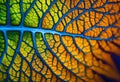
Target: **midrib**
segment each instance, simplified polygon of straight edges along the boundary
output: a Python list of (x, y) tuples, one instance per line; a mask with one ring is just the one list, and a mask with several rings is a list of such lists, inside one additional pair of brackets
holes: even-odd
[(50, 29), (37, 28), (33, 28), (22, 26), (8, 26), (10, 27), (6, 26), (0, 26), (0, 31), (6, 32), (9, 31), (18, 31), (22, 32), (20, 31), (24, 32), (27, 31), (33, 33), (39, 32), (43, 34), (44, 37), (44, 34), (49, 33), (53, 34), (57, 34), (61, 36), (72, 36), (73, 38), (77, 37), (84, 38), (88, 40), (91, 40), (89, 39), (94, 40), (111, 40), (109, 38), (105, 38), (95, 37), (97, 38), (94, 37), (86, 36), (82, 34), (72, 34), (64, 32), (58, 32), (54, 30)]

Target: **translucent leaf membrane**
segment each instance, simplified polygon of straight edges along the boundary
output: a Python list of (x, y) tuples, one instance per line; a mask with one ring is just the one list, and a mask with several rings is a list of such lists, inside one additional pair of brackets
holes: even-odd
[(113, 59), (113, 56), (117, 57), (118, 61), (120, 58), (120, 4), (119, 0), (60, 0), (0, 0), (0, 81), (11, 82), (70, 82), (120, 82), (120, 69), (118, 66), (119, 61), (116, 64), (116, 60)]
[(0, 64), (3, 57), (5, 49), (5, 41), (3, 32), (0, 31)]
[[(59, 35), (54, 35), (54, 38), (53, 35), (49, 35), (48, 39), (47, 41), (49, 45), (53, 52), (57, 55), (61, 62), (63, 62), (64, 66), (65, 66), (72, 71), (76, 73), (76, 75), (83, 77), (85, 77), (85, 81), (89, 80), (89, 76), (90, 78), (94, 78), (90, 75), (93, 75), (94, 77), (93, 71), (95, 71), (101, 74), (105, 74), (107, 76), (111, 78), (114, 78), (119, 79), (119, 73), (118, 73), (111, 58), (109, 54), (106, 53), (101, 51), (101, 49), (97, 49), (96, 47), (96, 49), (98, 53), (94, 53), (95, 50), (94, 49), (93, 50), (91, 45), (96, 41), (92, 41), (94, 40), (89, 41), (85, 39), (79, 38), (75, 38), (73, 41), (72, 37), (68, 36), (63, 36), (61, 39)], [(84, 72), (83, 72), (84, 74), (87, 68), (88, 70), (88, 76), (83, 74), (84, 75), (80, 75), (82, 74), (79, 70), (81, 65), (83, 65), (83, 68)], [(113, 69), (117, 71), (116, 72), (112, 72)], [(91, 80), (96, 80), (96, 79), (98, 80), (99, 79), (95, 78)], [(119, 51), (114, 51), (116, 50), (118, 49), (116, 49), (114, 50), (113, 51), (117, 52)], [(98, 55), (98, 57), (95, 57), (95, 55)], [(97, 59), (100, 59), (98, 62)], [(101, 58), (99, 57), (100, 55), (101, 57)], [(103, 63), (104, 61), (105, 63), (105, 64)], [(89, 66), (90, 68), (90, 69), (88, 68)], [(57, 36), (57, 41), (56, 39)], [(55, 37), (55, 41), (54, 39)], [(114, 46), (113, 44), (112, 46)], [(118, 77), (116, 77), (117, 75)], [(105, 58), (107, 59), (104, 59)]]
[[(19, 32), (8, 32), (3, 36), (7, 37), (5, 38), (6, 42), (6, 46), (7, 48), (5, 49), (8, 49), (4, 51), (6, 51), (4, 54), (4, 56), (1, 62), (0, 67), (0, 72), (1, 70), (0, 74), (1, 72), (1, 77), (5, 77), (0, 79), (3, 80), (7, 79), (5, 78), (10, 78), (10, 67), (11, 69), (13, 62), (14, 64), (14, 58), (17, 56), (15, 54), (17, 50), (17, 47), (19, 39)], [(6, 74), (7, 72), (9, 75), (9, 76)]]
[[(52, 0), (35, 0), (34, 3), (33, 2), (31, 8), (29, 8), (26, 14), (25, 13), (26, 17), (24, 21), (24, 25), (26, 26), (35, 27), (39, 27), (40, 25), (40, 21), (41, 23), (42, 19), (46, 13), (47, 12), (48, 12), (51, 7), (51, 5), (52, 5), (54, 1)], [(29, 12), (28, 13), (28, 11), (29, 11)], [(33, 19), (34, 19), (34, 20), (33, 21)]]
[(30, 3), (33, 3), (34, 0), (22, 0), (21, 4), (22, 2), (22, 9), (23, 11), (21, 12), (26, 12), (32, 4)]
[(0, 3), (0, 24), (4, 25), (5, 23), (6, 25), (6, 9), (7, 11), (6, 7), (5, 2), (6, 4), (6, 0), (1, 0)]
[(11, 24), (14, 25), (19, 25), (21, 21), (21, 12), (20, 14), (21, 10), (20, 12), (21, 9), (20, 4), (20, 0), (10, 0), (10, 4), (9, 2), (10, 6), (10, 16)]

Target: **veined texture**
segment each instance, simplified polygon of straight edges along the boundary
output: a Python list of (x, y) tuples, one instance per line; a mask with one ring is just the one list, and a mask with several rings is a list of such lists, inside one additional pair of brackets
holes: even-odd
[[(100, 82), (120, 82), (120, 41), (120, 0), (0, 0), (0, 82), (40, 82)], [(113, 58), (118, 57), (115, 59)]]

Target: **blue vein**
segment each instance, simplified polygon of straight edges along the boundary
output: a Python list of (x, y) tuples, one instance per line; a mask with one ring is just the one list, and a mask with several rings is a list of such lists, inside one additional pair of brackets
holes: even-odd
[(6, 18), (7, 18), (6, 23), (9, 27), (10, 23), (10, 4), (9, 6), (10, 0), (7, 0), (6, 5), (7, 12), (6, 15), (7, 13)]
[[(20, 46), (21, 44), (20, 43), (22, 42), (22, 38), (23, 34), (22, 36), (23, 32), (22, 31), (18, 41), (17, 47), (15, 51), (11, 62), (9, 66), (8, 67), (8, 68), (7, 72), (8, 74), (11, 66), (12, 68), (12, 64), (13, 64), (15, 59), (18, 52), (19, 49), (20, 51)], [(6, 80), (11, 76), (9, 74), (8, 75), (6, 79)]]
[(95, 37), (86, 36), (83, 34), (75, 34), (63, 32), (58, 32), (54, 30), (42, 29), (43, 28), (37, 29), (39, 28), (32, 28), (26, 27), (22, 26), (24, 27), (18, 26), (10, 26), (8, 27), (4, 26), (0, 26), (0, 31), (21, 31), (19, 32), (23, 31), (22, 32), (26, 31), (34, 33), (39, 32), (40, 32), (44, 35), (46, 33), (59, 34), (57, 35), (64, 36), (72, 36), (73, 38), (77, 37), (84, 38), (88, 40), (108, 40), (106, 41), (112, 40), (118, 38), (120, 37), (117, 37), (113, 36), (109, 38), (105, 38)]

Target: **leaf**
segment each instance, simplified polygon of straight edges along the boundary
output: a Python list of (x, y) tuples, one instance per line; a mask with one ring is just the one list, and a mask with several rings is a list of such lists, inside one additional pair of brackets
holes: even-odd
[(112, 81), (117, 82), (115, 81), (120, 81), (120, 70), (112, 56), (115, 55), (120, 57), (120, 22), (120, 2), (117, 0), (97, 0), (95, 1), (89, 0), (34, 0), (1, 0), (0, 3), (0, 81), (19, 81), (17, 82), (28, 81), (57, 82), (65, 81), (76, 82), (105, 82)]

